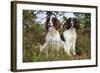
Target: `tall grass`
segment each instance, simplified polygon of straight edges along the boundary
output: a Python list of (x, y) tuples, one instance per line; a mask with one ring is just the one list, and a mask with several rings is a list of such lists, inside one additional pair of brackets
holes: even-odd
[(90, 32), (91, 32), (89, 28), (88, 29), (86, 28), (80, 28), (77, 32), (78, 35), (76, 45), (76, 53), (78, 53), (74, 56), (75, 55), (69, 56), (65, 53), (63, 48), (59, 48), (61, 49), (58, 51), (56, 49), (50, 48), (48, 49), (48, 53), (44, 52), (40, 52), (40, 47), (39, 47), (41, 44), (42, 46), (45, 41), (46, 32), (42, 26), (42, 25), (40, 26), (34, 25), (34, 27), (30, 27), (32, 28), (28, 31), (24, 31), (23, 38), (23, 62), (32, 62), (47, 61), (51, 61), (66, 60), (75, 60), (90, 59), (91, 57), (91, 48), (90, 44), (91, 46), (91, 40), (90, 42), (91, 37), (90, 36)]

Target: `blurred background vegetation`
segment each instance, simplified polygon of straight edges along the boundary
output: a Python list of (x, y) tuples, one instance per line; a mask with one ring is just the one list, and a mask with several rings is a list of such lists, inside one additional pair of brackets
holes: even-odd
[[(31, 62), (46, 61), (50, 61), (67, 60), (78, 60), (87, 59), (91, 59), (91, 35), (90, 37), (91, 33), (91, 14), (87, 13), (74, 13), (75, 16), (79, 19), (80, 23), (80, 27), (77, 31), (78, 36), (77, 38), (76, 47), (76, 51), (77, 55), (73, 56), (69, 56), (65, 54), (63, 49), (61, 49), (61, 50), (57, 52), (58, 51), (54, 50), (49, 49), (50, 53), (49, 51), (48, 57), (44, 52), (40, 52), (39, 46), (44, 44), (45, 42), (46, 30), (44, 26), (45, 22), (47, 16), (49, 16), (53, 14), (54, 16), (58, 16), (60, 21), (61, 21), (61, 25), (62, 24), (65, 22), (66, 18), (65, 13), (67, 12), (59, 12), (55, 11), (57, 12), (52, 11), (54, 12), (48, 11), (39, 11), (27, 10), (23, 10), (23, 62)], [(55, 55), (58, 53), (59, 53), (59, 56)]]

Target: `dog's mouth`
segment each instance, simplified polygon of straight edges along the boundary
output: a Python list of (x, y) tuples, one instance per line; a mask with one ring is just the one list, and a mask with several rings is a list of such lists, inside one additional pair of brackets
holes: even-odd
[(74, 22), (72, 18), (70, 24), (71, 28), (75, 27), (74, 26)]
[(71, 28), (74, 28), (74, 22), (71, 22), (70, 24)]
[(55, 27), (51, 26), (49, 28), (49, 32), (56, 32), (56, 31)]
[(53, 28), (52, 26), (49, 26), (49, 32), (52, 32)]

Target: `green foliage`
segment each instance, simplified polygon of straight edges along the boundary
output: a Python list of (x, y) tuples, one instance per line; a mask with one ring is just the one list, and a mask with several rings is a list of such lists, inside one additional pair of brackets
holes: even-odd
[(81, 27), (88, 28), (86, 27), (90, 28), (91, 26), (91, 21), (90, 23), (91, 19), (91, 14), (89, 13), (74, 13), (78, 18), (80, 22), (81, 26)]
[(33, 19), (36, 19), (36, 14), (35, 16), (34, 11), (30, 10), (23, 10), (23, 24), (24, 32), (27, 31), (31, 30), (30, 29), (30, 27), (31, 27), (35, 24), (35, 20)]
[(77, 34), (78, 32), (78, 35), (76, 45), (76, 50), (77, 54), (81, 55), (85, 54), (83, 55), (86, 55), (87, 58), (90, 58), (91, 56), (91, 52), (90, 54), (91, 50), (91, 40), (89, 39), (91, 39), (90, 35), (90, 31), (86, 31), (89, 29), (84, 28), (80, 28), (82, 29), (78, 30)]
[[(90, 20), (91, 22), (90, 18), (91, 18), (90, 14), (86, 13), (75, 13), (75, 14), (79, 19), (81, 24), (82, 24), (80, 29), (77, 30), (78, 37), (77, 38), (76, 47), (76, 51), (77, 55), (73, 56), (74, 55), (70, 56), (69, 56), (65, 53), (63, 48), (59, 48), (61, 49), (58, 51), (57, 50), (50, 47), (48, 50), (49, 51), (46, 51), (40, 52), (40, 45), (43, 45), (45, 41), (46, 31), (44, 27), (44, 24), (40, 24), (35, 21), (35, 20), (37, 17), (35, 13), (33, 12), (35, 11), (29, 10), (23, 10), (23, 62), (32, 62), (47, 61), (51, 61), (66, 60), (75, 60), (90, 59), (91, 57), (91, 39), (90, 35), (91, 31), (90, 32), (91, 28), (90, 26), (91, 26)], [(62, 29), (61, 33), (65, 30), (63, 29)], [(40, 13), (44, 12), (42, 11), (40, 12), (38, 13)], [(63, 19), (65, 20), (66, 18), (64, 17)], [(56, 13), (58, 13), (57, 11)], [(60, 12), (59, 14), (61, 14)]]

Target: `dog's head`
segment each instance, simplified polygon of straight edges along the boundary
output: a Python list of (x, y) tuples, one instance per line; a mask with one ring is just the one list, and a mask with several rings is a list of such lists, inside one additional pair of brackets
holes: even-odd
[(74, 28), (78, 29), (80, 26), (79, 20), (76, 18), (68, 18), (65, 23), (66, 24), (64, 24), (66, 29)]
[(55, 17), (48, 17), (46, 21), (45, 27), (47, 31), (51, 31), (51, 29), (56, 29), (54, 30), (59, 31), (61, 26), (60, 21)]

